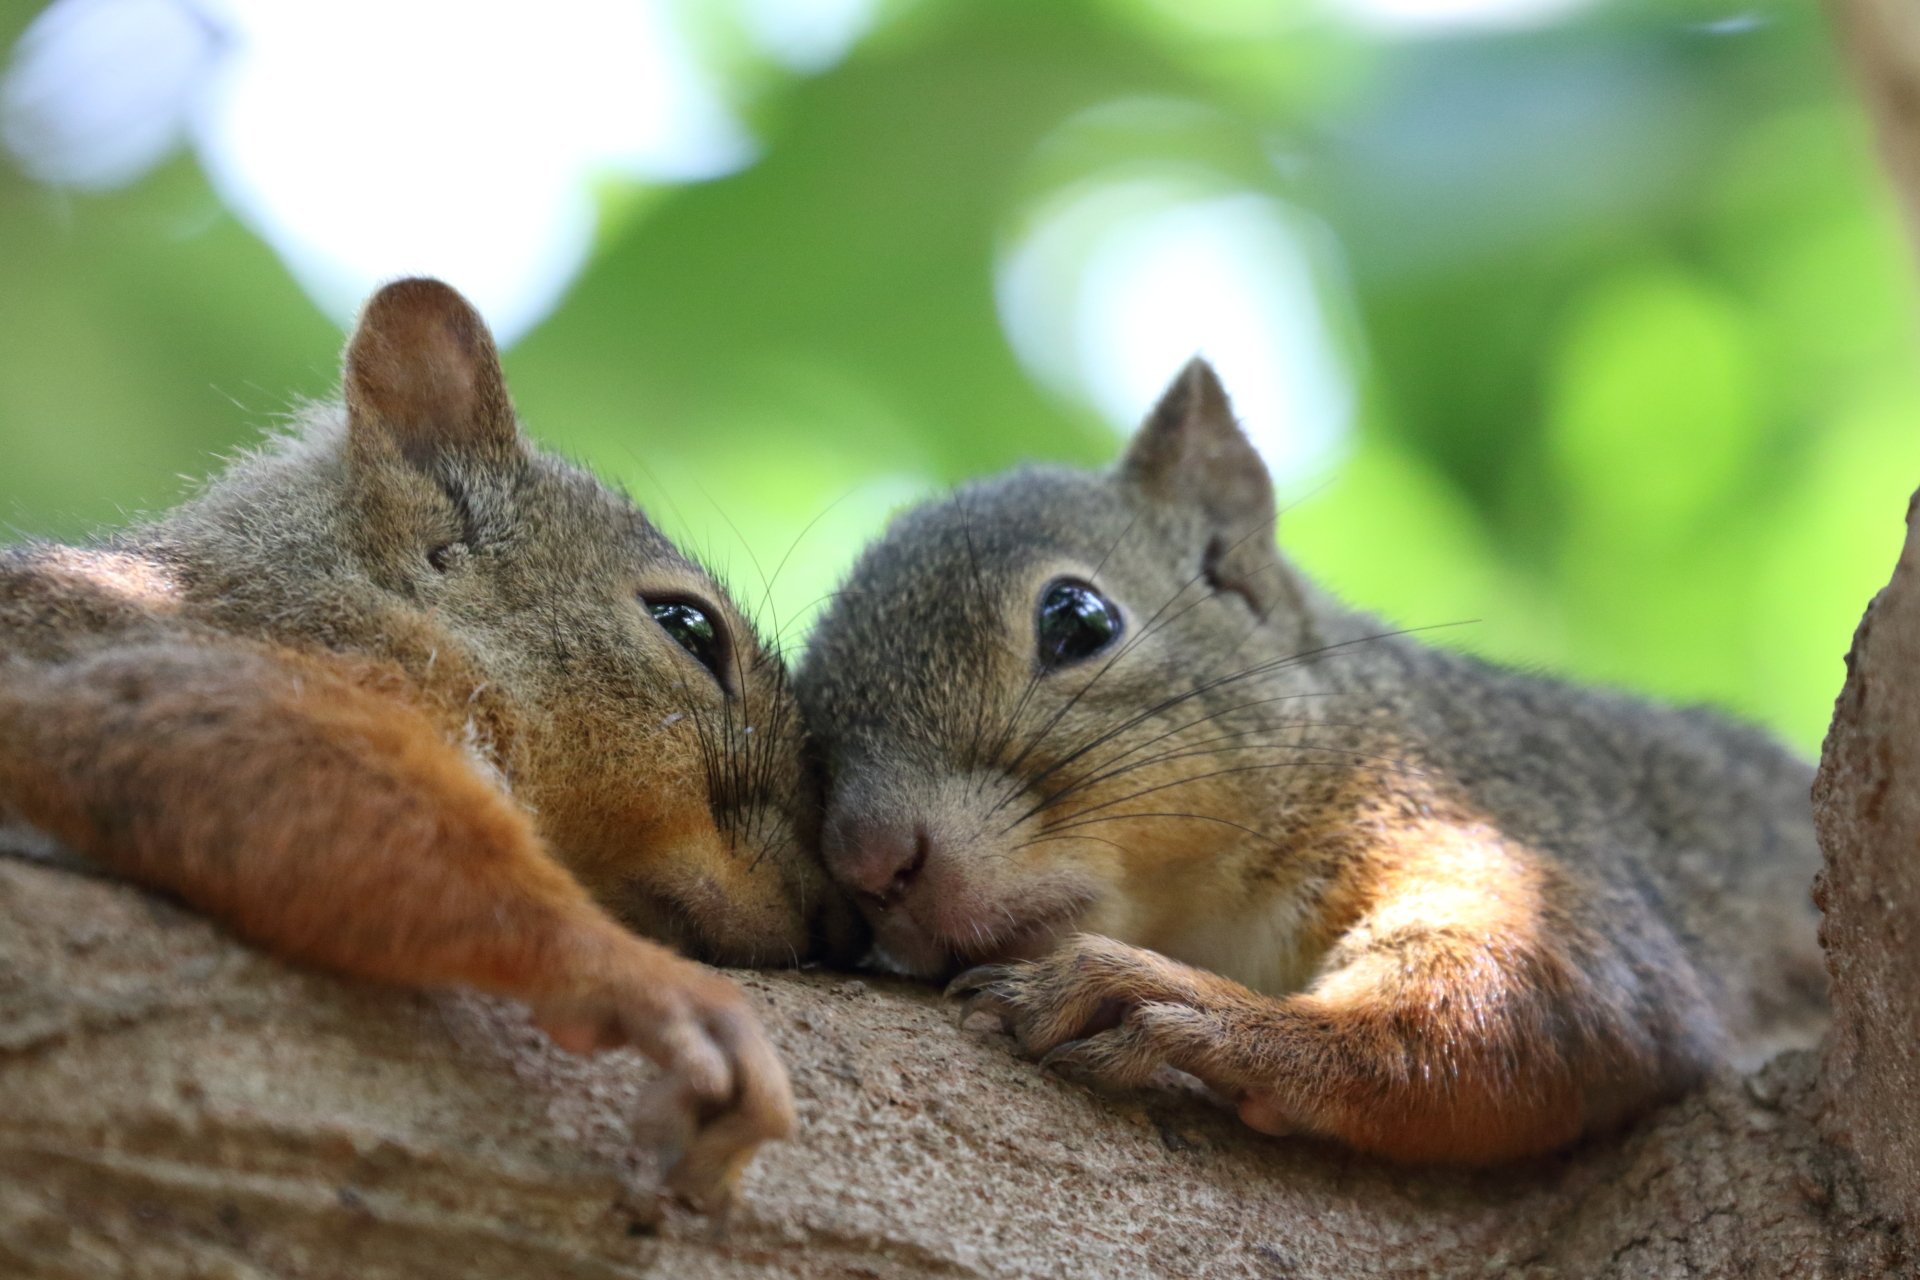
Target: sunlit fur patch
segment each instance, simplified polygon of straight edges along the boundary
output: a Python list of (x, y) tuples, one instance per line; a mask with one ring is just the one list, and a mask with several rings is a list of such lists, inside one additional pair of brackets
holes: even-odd
[(511, 781), (500, 763), (500, 755), (490, 733), (482, 726), (477, 717), (470, 715), (464, 723), (461, 739), (462, 752), (471, 764), (505, 794), (512, 794)]
[(1279, 893), (1220, 905), (1217, 909), (1196, 915), (1156, 939), (1155, 949), (1194, 965), (1227, 976), (1260, 993), (1280, 996), (1302, 988), (1318, 964), (1313, 900), (1300, 894)]
[(55, 581), (56, 585), (66, 589), (101, 593), (148, 610), (162, 612), (177, 609), (180, 587), (175, 578), (162, 566), (146, 558), (115, 552), (53, 546), (40, 551), (34, 558), (34, 567)]
[(1328, 958), (1329, 964), (1339, 964), (1346, 955), (1368, 951), (1404, 931), (1448, 930), (1465, 937), (1503, 938), (1525, 946), (1536, 945), (1548, 903), (1544, 855), (1504, 836), (1489, 818), (1476, 813), (1458, 797), (1445, 795), (1426, 778), (1400, 777), (1395, 794), (1370, 808), (1393, 811), (1377, 815), (1361, 810), (1352, 816), (1366, 834), (1366, 856), (1353, 862), (1338, 887), (1338, 895), (1352, 901), (1347, 913), (1356, 917)]

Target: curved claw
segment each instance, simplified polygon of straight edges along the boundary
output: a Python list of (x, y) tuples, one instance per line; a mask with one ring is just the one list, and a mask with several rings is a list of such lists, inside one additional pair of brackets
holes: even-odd
[(973, 1018), (982, 1014), (991, 1016), (1002, 1031), (1012, 1031), (1015, 1025), (1018, 1007), (1008, 992), (1002, 988), (990, 986), (965, 997), (961, 1006), (957, 1025), (964, 1029)]
[(976, 993), (997, 982), (1007, 973), (1009, 966), (1001, 964), (983, 964), (967, 969), (951, 980), (944, 990), (944, 995), (949, 998), (962, 997)]
[(742, 1172), (754, 1154), (753, 1145), (722, 1153), (690, 1150), (672, 1161), (662, 1180), (663, 1189), (680, 1205), (695, 1212), (711, 1215), (717, 1223), (723, 1223), (732, 1206)]
[(1075, 1060), (1080, 1050), (1088, 1043), (1087, 1038), (1064, 1040), (1042, 1055), (1037, 1063), (1040, 1069), (1071, 1077), (1081, 1065)]
[(953, 979), (945, 989), (945, 996), (963, 1001), (956, 1020), (956, 1026), (964, 1030), (977, 1015), (991, 1015), (1001, 1031), (1009, 1031), (1013, 1028), (1015, 1008), (1006, 984), (1011, 967), (1005, 965), (987, 964), (970, 968)]
[(1105, 1039), (1110, 1040), (1114, 1033), (1107, 1032), (1062, 1042), (1040, 1056), (1036, 1064), (1040, 1069), (1061, 1080), (1101, 1093), (1113, 1093), (1135, 1082), (1123, 1072), (1117, 1075), (1111, 1073), (1102, 1045), (1094, 1043)]

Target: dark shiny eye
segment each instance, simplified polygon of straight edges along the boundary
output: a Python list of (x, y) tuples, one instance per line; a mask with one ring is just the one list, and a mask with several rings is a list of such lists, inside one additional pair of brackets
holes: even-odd
[(1064, 579), (1049, 584), (1040, 597), (1036, 623), (1039, 658), (1045, 667), (1060, 666), (1090, 657), (1111, 645), (1121, 634), (1123, 626), (1119, 608), (1087, 583)]
[(699, 606), (685, 601), (649, 602), (647, 606), (652, 617), (665, 632), (719, 679), (721, 677), (722, 632), (713, 618)]

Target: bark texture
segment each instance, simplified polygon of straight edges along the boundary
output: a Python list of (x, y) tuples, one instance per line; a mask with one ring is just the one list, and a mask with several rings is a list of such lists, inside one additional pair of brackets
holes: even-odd
[(1822, 937), (1833, 982), (1834, 1020), (1825, 1045), (1822, 1087), (1827, 1103), (1821, 1129), (1834, 1141), (1856, 1155), (1862, 1170), (1885, 1190), (1886, 1204), (1906, 1222), (1920, 1224), (1920, 677), (1920, 545), (1910, 507), (1909, 537), (1889, 587), (1878, 596), (1858, 629), (1815, 788), (1817, 822), (1827, 858), (1817, 894), (1823, 913)]

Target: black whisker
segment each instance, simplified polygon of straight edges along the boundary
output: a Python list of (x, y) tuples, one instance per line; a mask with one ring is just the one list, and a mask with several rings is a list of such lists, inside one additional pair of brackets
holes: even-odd
[[(860, 489), (857, 484), (831, 502), (817, 514), (799, 531), (776, 566), (772, 576), (768, 581), (761, 601), (755, 612), (767, 609), (771, 599), (772, 587), (805, 537), (831, 512)], [(777, 636), (779, 632), (777, 615), (774, 620)]]
[[(1096, 671), (1092, 678), (1074, 692), (1049, 720), (1031, 735), (1018, 755), (1005, 766), (1006, 772), (1017, 776), (1027, 758), (1103, 676), (1137, 648), (1152, 632), (1154, 622), (1202, 577), (1204, 573), (1189, 580), (1152, 615), (1143, 626), (1141, 634), (1124, 643), (1119, 650)], [(997, 811), (1019, 793), (1017, 787), (988, 811), (988, 816)]]
[(1230, 827), (1274, 844), (1273, 837), (1266, 833), (1229, 820), (1210, 815), (1176, 812), (1152, 812), (1120, 814), (1071, 822), (1047, 829), (1051, 832), (1070, 830), (1079, 826), (1131, 820), (1166, 819), (1202, 821)]
[[(1144, 623), (1139, 634), (1131, 639), (1043, 726), (1032, 735), (1019, 755), (1006, 768), (1007, 773), (1017, 775), (1027, 757), (1076, 705), (1080, 698), (1110, 670), (1152, 636), (1178, 620), (1202, 602), (1214, 598), (1215, 592), (1208, 590), (1162, 621), (1163, 615), (1193, 587), (1209, 577), (1210, 567), (1203, 565), (1200, 571), (1188, 579)], [(1256, 524), (1226, 547), (1230, 551), (1263, 532), (1271, 537), (1271, 524), (1263, 521)], [(996, 812), (1025, 788), (1015, 784), (988, 813)]]
[(1047, 835), (1033, 838), (1012, 846), (1010, 851), (1014, 851), (1042, 843), (1077, 841), (1091, 841), (1105, 844), (1123, 853), (1131, 852), (1115, 841), (1101, 837), (1088, 835), (1077, 836), (1069, 835)]
[[(1065, 799), (1098, 784), (1140, 769), (1176, 760), (1238, 752), (1264, 750), (1309, 751), (1338, 754), (1386, 765), (1394, 771), (1419, 777), (1423, 772), (1407, 765), (1404, 760), (1388, 754), (1303, 742), (1252, 743), (1238, 746), (1201, 749), (1205, 743), (1226, 741), (1241, 735), (1228, 735), (1198, 743), (1190, 744), (1081, 779), (1044, 798), (1007, 826), (1008, 830)], [(1363, 726), (1326, 722), (1304, 722), (1244, 732), (1287, 732), (1302, 727), (1359, 728)]]
[(844, 596), (865, 595), (863, 590), (843, 587), (819, 596), (803, 605), (799, 611), (798, 615), (776, 630), (773, 638), (775, 645), (784, 645), (788, 631), (802, 623), (809, 612), (828, 602), (840, 599)]
[(1158, 702), (1098, 735), (1025, 781), (1026, 787), (1036, 786), (1047, 777), (1127, 730), (1170, 709), (1213, 690), (1245, 679), (1318, 660), (1364, 644), (1463, 624), (1450, 623), (1392, 630), (1332, 643), (1259, 663), (1231, 674), (1215, 678)]
[[(1192, 728), (1206, 724), (1241, 711), (1274, 703), (1308, 698), (1337, 696), (1329, 692), (1290, 694), (1248, 701), (1202, 715), (1119, 752), (1091, 768), (1091, 773), (1104, 770), (1133, 754)], [(1275, 726), (1263, 725), (1241, 732), (1246, 733), (1264, 731)], [(1054, 793), (1055, 798), (1078, 784), (1070, 784), (1061, 791)]]
[(1083, 808), (1071, 816), (1064, 826), (1048, 825), (1040, 829), (1044, 833), (1070, 828), (1087, 813), (1095, 812), (1157, 792), (1225, 776), (1282, 769), (1322, 767), (1335, 767), (1340, 762), (1328, 761), (1301, 761), (1296, 760), (1268, 764), (1240, 766), (1212, 771), (1146, 787), (1126, 795)]

